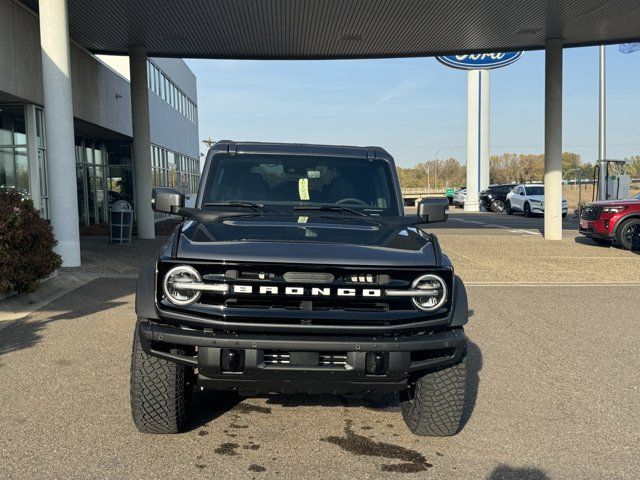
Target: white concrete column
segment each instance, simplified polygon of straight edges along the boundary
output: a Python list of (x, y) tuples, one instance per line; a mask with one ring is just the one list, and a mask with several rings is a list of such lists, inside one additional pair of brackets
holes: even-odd
[(67, 7), (66, 0), (48, 0), (39, 4), (39, 17), (44, 99), (44, 113), (46, 133), (50, 219), (58, 244), (55, 250), (62, 258), (64, 267), (80, 266), (80, 253), (78, 208), (76, 191), (75, 158), (72, 92), (70, 72), (70, 52)]
[(467, 196), (464, 207), (465, 211), (479, 211), (479, 192), (489, 186), (489, 72), (485, 70), (469, 70), (468, 75), (467, 108), (467, 157), (466, 161), (467, 173)]
[(545, 173), (544, 177), (545, 191), (544, 235), (546, 240), (562, 240), (562, 108), (563, 94), (562, 90), (563, 78), (563, 39), (548, 39), (546, 43), (545, 66)]
[(142, 239), (151, 239), (155, 238), (154, 214), (151, 206), (152, 186), (152, 172), (150, 148), (151, 143), (150, 134), (149, 99), (147, 73), (147, 56), (144, 47), (135, 46), (130, 48), (130, 80), (132, 115), (133, 149), (132, 147), (134, 170), (135, 192), (135, 214), (138, 237)]
[(480, 106), (481, 111), (480, 120), (480, 151), (481, 173), (481, 182), (480, 189), (483, 190), (487, 189), (490, 183), (490, 70), (480, 70), (481, 79)]

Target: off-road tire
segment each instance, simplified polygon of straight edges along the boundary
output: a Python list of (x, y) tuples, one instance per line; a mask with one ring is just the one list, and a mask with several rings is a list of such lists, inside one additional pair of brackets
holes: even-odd
[(467, 372), (466, 357), (458, 363), (439, 370), (427, 373), (416, 380), (411, 392), (407, 394), (407, 399), (400, 404), (404, 421), (413, 434), (424, 436), (453, 436), (460, 430), (463, 413), (465, 393), (467, 388)]
[(499, 199), (496, 199), (491, 202), (490, 206), (490, 210), (494, 213), (502, 213), (505, 209), (505, 202)]
[(624, 248), (623, 249), (636, 251), (640, 250), (640, 241), (636, 238), (634, 240), (633, 233), (629, 231), (632, 230), (640, 229), (640, 218), (631, 218), (621, 223), (616, 232), (616, 243)]
[[(169, 434), (178, 433), (185, 430), (187, 423), (187, 407), (189, 402), (191, 385), (187, 380), (191, 374), (191, 369), (169, 361), (149, 355), (143, 350), (139, 335), (138, 323), (136, 324), (131, 358), (130, 396), (132, 417), (136, 427), (140, 432), (156, 434)], [(182, 353), (177, 351), (171, 353)]]
[(505, 206), (505, 210), (507, 215), (512, 215), (513, 213), (513, 209), (512, 211), (511, 205), (509, 201), (507, 201)]

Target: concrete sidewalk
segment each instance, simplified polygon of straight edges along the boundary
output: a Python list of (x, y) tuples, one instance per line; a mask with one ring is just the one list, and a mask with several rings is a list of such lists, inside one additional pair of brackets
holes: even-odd
[(81, 244), (82, 266), (71, 268), (61, 268), (54, 277), (42, 283), (39, 289), (33, 293), (16, 295), (0, 301), (0, 330), (12, 322), (26, 317), (46, 306), (57, 299), (98, 278), (110, 277), (127, 278), (136, 278), (140, 267), (154, 262), (159, 248), (167, 241), (168, 237), (159, 237), (154, 240), (145, 240), (133, 239), (130, 245), (111, 245), (106, 237), (82, 237)]

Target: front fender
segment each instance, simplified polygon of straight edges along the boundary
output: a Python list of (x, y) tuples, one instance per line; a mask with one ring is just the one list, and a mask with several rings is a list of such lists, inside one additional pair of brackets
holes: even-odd
[(156, 269), (155, 265), (149, 265), (142, 268), (139, 273), (136, 289), (135, 310), (138, 317), (149, 319), (158, 319), (155, 300), (156, 273)]
[(467, 293), (463, 282), (461, 278), (455, 275), (454, 281), (453, 296), (454, 294), (453, 309), (453, 313), (450, 325), (452, 327), (459, 327), (465, 325), (468, 321), (469, 313)]

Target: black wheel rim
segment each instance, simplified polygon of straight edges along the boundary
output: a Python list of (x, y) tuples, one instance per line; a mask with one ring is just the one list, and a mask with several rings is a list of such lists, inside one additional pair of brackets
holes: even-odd
[(632, 223), (626, 227), (623, 233), (623, 237), (626, 243), (634, 250), (640, 249), (640, 223)]

